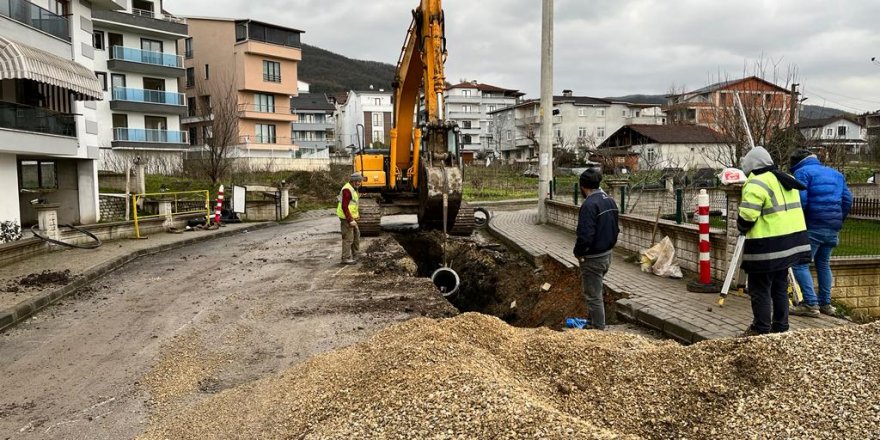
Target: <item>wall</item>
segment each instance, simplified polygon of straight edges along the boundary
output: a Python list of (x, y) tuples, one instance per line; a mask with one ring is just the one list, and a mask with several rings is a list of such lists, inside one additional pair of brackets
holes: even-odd
[(243, 221), (273, 221), (277, 220), (277, 206), (275, 201), (269, 200), (271, 201), (246, 201), (246, 213), (239, 215)]
[(848, 184), (849, 187), (854, 197), (869, 198), (880, 198), (880, 184), (874, 184), (861, 183), (857, 184)]
[[(61, 204), (58, 210), (58, 224), (78, 224), (80, 218), (79, 173), (77, 160), (56, 160), (56, 175), (58, 185), (57, 189), (41, 192), (20, 194), (18, 199), (22, 226), (30, 226), (37, 223), (37, 214), (29, 201), (36, 198), (43, 198), (49, 203)], [(97, 194), (95, 194), (95, 202), (97, 205)]]
[(21, 223), (18, 186), (18, 173), (16, 156), (8, 154), (0, 154), (0, 187), (5, 189), (0, 197), (0, 222), (7, 221), (13, 221), (19, 224)]
[(126, 198), (124, 195), (108, 194), (100, 194), (100, 206), (101, 220), (105, 222), (116, 222), (125, 220)]
[[(661, 215), (675, 214), (675, 193), (664, 189), (656, 190), (627, 190), (625, 213), (655, 217), (659, 206), (661, 208)], [(710, 199), (710, 211), (726, 212), (726, 192), (721, 189), (707, 189)], [(696, 209), (696, 199), (699, 189), (689, 188), (683, 191), (683, 212), (692, 214)], [(619, 200), (619, 194), (613, 194), (614, 198)]]
[(832, 289), (832, 299), (850, 309), (854, 316), (880, 318), (880, 267), (880, 258), (847, 258), (845, 259), (832, 259), (831, 266), (834, 278)]

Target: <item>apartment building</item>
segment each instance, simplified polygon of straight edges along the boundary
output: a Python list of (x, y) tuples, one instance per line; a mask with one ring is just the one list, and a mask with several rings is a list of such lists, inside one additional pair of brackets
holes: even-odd
[(291, 110), (297, 120), (291, 124), (292, 137), (296, 148), (296, 157), (312, 159), (330, 159), (330, 147), (335, 144), (335, 107), (324, 93), (303, 93), (300, 87), (300, 94), (290, 100)]
[(237, 125), (237, 135), (233, 141), (238, 157), (254, 158), (292, 157), (298, 148), (291, 136), (291, 124), (297, 120), (290, 107), (290, 99), (298, 94), (298, 63), (302, 60), (300, 36), (303, 31), (248, 19), (235, 19), (188, 17), (186, 21), (190, 37), (180, 43), (179, 51), (184, 54), (185, 74), (182, 83), (187, 102), (187, 113), (182, 122), (190, 144), (195, 147), (210, 145), (219, 125), (234, 120)]
[(98, 10), (93, 12), (93, 44), (95, 49), (94, 68), (104, 91), (104, 97), (97, 105), (99, 127), (98, 140), (101, 151), (100, 169), (105, 170), (122, 171), (135, 157), (140, 157), (150, 173), (169, 173), (181, 169), (183, 153), (189, 146), (186, 133), (181, 128), (180, 117), (186, 114), (186, 103), (184, 95), (178, 91), (178, 81), (185, 73), (182, 55), (178, 53), (178, 41), (187, 37), (187, 25), (165, 11), (160, 0), (121, 0), (126, 4), (123, 10)]
[(507, 89), (474, 81), (465, 81), (448, 88), (446, 94), (446, 106), (449, 119), (457, 123), (461, 129), (462, 151), (466, 153), (491, 150), (494, 140), (490, 131), (490, 120), (494, 111), (515, 105), (524, 94), (517, 90)]
[[(666, 123), (666, 115), (658, 105), (614, 101), (584, 96), (575, 96), (571, 90), (564, 90), (563, 95), (554, 96), (553, 119), (553, 136), (554, 148), (560, 148), (582, 152), (593, 151), (613, 133), (628, 124), (640, 124), (661, 125)], [(526, 100), (514, 106), (488, 113), (492, 118), (489, 125), (490, 136), (493, 142), (493, 148), (504, 160), (526, 161), (536, 157), (542, 122), (539, 100)]]
[(27, 227), (37, 222), (37, 213), (30, 201), (35, 199), (44, 204), (57, 205), (58, 223), (87, 224), (99, 221), (97, 171), (97, 160), (99, 156), (97, 109), (96, 101), (103, 98), (102, 85), (92, 70), (95, 54), (92, 43), (93, 31), (92, 13), (98, 11), (124, 9), (123, 0), (62, 1), (58, 0), (5, 0), (0, 3), (0, 127), (0, 187), (7, 189), (0, 194), (0, 221)]
[(387, 147), (390, 143), (390, 131), (392, 127), (392, 93), (380, 90), (356, 91), (350, 91), (344, 98), (337, 101), (336, 134), (339, 147), (352, 149), (362, 142), (368, 147)]

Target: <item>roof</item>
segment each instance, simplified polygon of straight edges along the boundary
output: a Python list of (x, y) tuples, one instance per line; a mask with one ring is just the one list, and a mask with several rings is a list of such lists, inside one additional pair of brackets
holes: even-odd
[[(580, 105), (603, 106), (603, 107), (612, 105), (614, 102), (598, 98), (582, 96), (562, 96), (558, 95), (553, 97), (553, 105), (568, 103), (575, 105)], [(515, 108), (524, 107), (532, 105), (540, 105), (540, 99), (528, 99), (530, 100), (525, 100), (513, 106), (504, 107), (488, 113), (491, 114), (509, 110)]]
[(639, 124), (632, 124), (630, 125), (625, 125), (603, 142), (603, 145), (621, 133), (630, 130), (647, 138), (655, 143), (664, 144), (721, 144), (726, 142), (723, 136), (719, 133), (705, 126), (693, 125), (661, 125)]
[(502, 93), (514, 96), (523, 96), (526, 94), (514, 89), (507, 89), (488, 84), (473, 81), (471, 82), (463, 82), (455, 85), (447, 86), (447, 89), (476, 89), (483, 92), (494, 93)]
[(103, 87), (93, 71), (85, 66), (70, 60), (55, 55), (49, 52), (0, 36), (0, 79), (25, 79), (52, 85), (75, 92), (80, 100), (99, 100), (103, 98)]
[(718, 90), (730, 88), (731, 86), (750, 80), (755, 80), (764, 83), (781, 91), (787, 93), (790, 91), (773, 83), (756, 76), (750, 76), (742, 78), (715, 83), (699, 89), (679, 94), (667, 95), (669, 96), (696, 95), (710, 93)]
[(306, 32), (298, 29), (266, 22), (247, 18), (229, 18), (221, 17), (199, 16), (177, 16), (178, 18), (182, 18), (186, 20), (220, 21), (227, 22), (250, 22), (260, 24), (266, 26), (283, 29), (299, 33), (304, 33)]
[(322, 93), (303, 93), (291, 98), (291, 110), (312, 110), (331, 111), (335, 110), (335, 106), (329, 102), (326, 94)]
[(795, 126), (800, 129), (811, 128), (823, 127), (830, 124), (840, 120), (844, 120), (860, 126), (860, 127), (864, 127), (865, 125), (855, 119), (840, 115), (841, 116), (836, 116), (827, 118), (815, 119), (803, 119)]

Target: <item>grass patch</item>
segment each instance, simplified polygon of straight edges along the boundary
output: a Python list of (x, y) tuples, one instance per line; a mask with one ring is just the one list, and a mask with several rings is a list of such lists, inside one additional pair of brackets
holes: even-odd
[(834, 249), (832, 256), (855, 256), (880, 255), (880, 226), (880, 222), (876, 221), (856, 219), (847, 219), (844, 223), (843, 227), (839, 235), (839, 246)]

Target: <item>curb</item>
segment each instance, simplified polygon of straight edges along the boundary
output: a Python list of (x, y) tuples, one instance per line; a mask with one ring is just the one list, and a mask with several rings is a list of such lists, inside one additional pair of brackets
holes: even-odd
[(243, 233), (261, 230), (281, 225), (275, 222), (268, 222), (230, 231), (218, 232), (214, 234), (192, 238), (151, 248), (142, 249), (110, 260), (92, 269), (83, 272), (79, 278), (67, 285), (53, 291), (43, 293), (33, 298), (21, 302), (9, 309), (0, 312), (0, 333), (25, 320), (44, 308), (88, 285), (107, 274), (118, 269), (139, 258), (199, 243)]
[(524, 257), (533, 267), (538, 268), (542, 267), (546, 258), (549, 257), (546, 254), (542, 255), (534, 255), (527, 251), (514, 240), (505, 235), (504, 233), (493, 226), (495, 220), (493, 216), (490, 220), (487, 228), (486, 229), (491, 235), (503, 243), (507, 247), (516, 251)]

